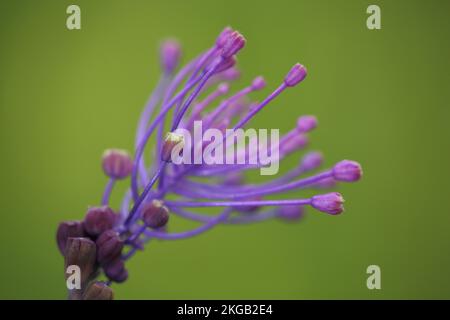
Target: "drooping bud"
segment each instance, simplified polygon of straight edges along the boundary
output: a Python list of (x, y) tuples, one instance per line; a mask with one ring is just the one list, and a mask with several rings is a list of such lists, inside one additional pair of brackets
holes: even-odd
[(101, 265), (116, 258), (121, 254), (124, 244), (124, 243), (120, 238), (119, 233), (111, 229), (103, 232), (96, 240), (97, 250), (97, 260)]
[(114, 294), (112, 288), (109, 287), (106, 283), (99, 281), (93, 281), (84, 292), (83, 295), (83, 300), (113, 300), (114, 298)]
[(302, 81), (303, 81), (307, 74), (307, 69), (302, 65), (298, 63), (294, 65), (286, 76), (284, 80), (285, 84), (290, 87), (296, 86), (296, 85)]
[(118, 283), (124, 282), (128, 277), (128, 272), (125, 267), (124, 261), (119, 257), (103, 266), (103, 269), (106, 276), (112, 281), (114, 281)]
[(68, 266), (75, 266), (80, 269), (80, 273), (81, 279), (80, 278), (81, 289), (79, 290), (83, 290), (85, 285), (87, 281), (93, 273), (95, 269), (96, 257), (96, 246), (94, 242), (88, 238), (76, 237), (77, 238), (69, 237), (66, 244), (65, 255), (65, 272), (66, 280), (75, 270), (68, 270)]
[(142, 218), (146, 226), (150, 227), (155, 229), (160, 228), (166, 225), (169, 219), (169, 209), (165, 206), (164, 206), (162, 201), (158, 200), (153, 200), (152, 202), (145, 204), (142, 210)]
[(85, 233), (82, 222), (78, 221), (67, 221), (59, 224), (57, 231), (57, 241), (58, 247), (63, 256), (65, 251), (67, 240), (70, 237), (84, 237)]
[(123, 179), (130, 175), (133, 167), (133, 162), (129, 154), (124, 150), (113, 149), (109, 149), (104, 152), (102, 159), (102, 163), (103, 169), (106, 175), (114, 179)]
[(326, 194), (313, 196), (311, 204), (314, 208), (320, 211), (334, 215), (340, 214), (344, 211), (343, 204), (344, 200), (340, 193), (333, 192)]
[(278, 217), (288, 221), (298, 220), (304, 216), (304, 208), (301, 206), (281, 206), (278, 210)]
[(358, 181), (361, 178), (362, 174), (362, 169), (359, 163), (349, 160), (344, 160), (339, 162), (334, 166), (333, 171), (333, 178), (339, 181), (350, 182)]
[(238, 31), (234, 31), (229, 34), (225, 43), (221, 54), (224, 59), (227, 59), (234, 55), (242, 49), (245, 45), (246, 40), (245, 39)]
[(116, 222), (117, 218), (116, 214), (112, 210), (112, 209), (107, 206), (103, 206), (101, 207), (93, 207), (89, 208), (84, 220), (84, 228), (87, 233), (91, 236), (95, 237), (99, 235), (105, 231), (113, 228)]
[(172, 154), (174, 150), (179, 152), (173, 156), (179, 156), (181, 153), (184, 146), (184, 136), (180, 134), (177, 134), (172, 132), (168, 132), (166, 135), (164, 143), (162, 147), (162, 151), (161, 156), (162, 160), (166, 162), (171, 162), (172, 160)]
[(265, 79), (261, 76), (259, 76), (255, 78), (252, 83), (252, 89), (255, 90), (262, 90), (266, 85)]
[(167, 73), (172, 73), (177, 67), (180, 59), (181, 53), (181, 51), (179, 43), (175, 40), (166, 40), (161, 46), (161, 52), (160, 50), (161, 59), (161, 63), (163, 67), (163, 70)]
[(323, 159), (322, 153), (315, 151), (314, 152), (310, 152), (305, 155), (302, 159), (301, 162), (300, 167), (302, 171), (310, 171), (315, 169), (321, 166)]
[(304, 132), (302, 133), (308, 132), (316, 128), (317, 124), (317, 119), (316, 117), (311, 115), (307, 115), (307, 116), (300, 116), (297, 122), (297, 130), (300, 132)]

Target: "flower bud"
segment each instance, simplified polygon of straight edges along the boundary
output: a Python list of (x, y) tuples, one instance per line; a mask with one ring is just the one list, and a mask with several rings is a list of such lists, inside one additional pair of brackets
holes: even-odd
[(84, 292), (82, 298), (84, 300), (113, 300), (114, 298), (114, 294), (112, 288), (109, 287), (106, 283), (99, 281), (93, 281)]
[(362, 169), (359, 163), (352, 161), (348, 160), (344, 160), (339, 162), (334, 166), (333, 171), (333, 178), (339, 181), (350, 182), (358, 181), (361, 178), (362, 174)]
[(163, 67), (163, 70), (167, 73), (171, 73), (177, 68), (180, 58), (181, 55), (181, 51), (180, 46), (178, 42), (174, 40), (166, 40), (161, 46), (161, 63)]
[(285, 84), (290, 87), (296, 86), (296, 85), (302, 81), (303, 81), (307, 74), (307, 72), (306, 68), (302, 65), (298, 63), (292, 67), (292, 68), (286, 76), (284, 80)]
[[(87, 238), (77, 237), (69, 237), (66, 244), (65, 255), (65, 271), (67, 271), (67, 268), (74, 265), (80, 268), (81, 284), (81, 289), (84, 289), (84, 285), (93, 273), (95, 269), (96, 257), (96, 247), (95, 243), (91, 240)], [(69, 273), (65, 272), (66, 280), (70, 275)]]
[(225, 43), (221, 54), (223, 58), (227, 59), (234, 55), (244, 47), (246, 41), (244, 37), (238, 31), (234, 31), (229, 34)]
[(281, 206), (278, 210), (278, 217), (288, 221), (298, 220), (303, 217), (304, 213), (304, 208), (301, 206)]
[(120, 238), (119, 234), (115, 231), (111, 229), (103, 232), (96, 240), (97, 250), (97, 261), (101, 264), (105, 263), (112, 260), (120, 255), (124, 246), (124, 242)]
[(103, 266), (103, 269), (106, 276), (112, 281), (114, 281), (118, 283), (124, 282), (127, 278), (128, 277), (128, 273), (125, 267), (124, 261), (119, 257)]
[(176, 156), (179, 156), (184, 146), (184, 136), (180, 134), (177, 134), (172, 132), (168, 132), (166, 135), (164, 143), (162, 147), (162, 151), (161, 156), (162, 160), (166, 162), (171, 162), (172, 160), (172, 153), (174, 149), (178, 151), (179, 149), (179, 154)]
[(342, 213), (344, 211), (343, 204), (344, 200), (340, 193), (333, 192), (326, 194), (313, 196), (311, 204), (314, 208), (320, 211), (334, 215)]
[(89, 208), (84, 220), (84, 228), (87, 233), (91, 236), (95, 237), (99, 235), (105, 231), (113, 228), (116, 222), (117, 218), (115, 214), (112, 209), (107, 206), (100, 207), (93, 207)]
[(146, 226), (150, 227), (155, 229), (160, 228), (166, 225), (169, 219), (169, 209), (165, 206), (164, 206), (162, 201), (157, 200), (153, 200), (152, 202), (145, 204), (142, 210), (142, 218)]
[(259, 76), (255, 78), (252, 83), (252, 89), (255, 90), (262, 90), (266, 85), (265, 79), (261, 76)]
[(63, 256), (65, 251), (67, 240), (70, 237), (84, 237), (85, 235), (82, 222), (78, 221), (67, 221), (59, 224), (57, 231), (57, 241), (58, 247)]
[(306, 116), (302, 116), (298, 119), (297, 124), (297, 128), (299, 132), (308, 132), (316, 128), (317, 124), (317, 120), (315, 116), (308, 115)]
[(230, 27), (228, 26), (224, 28), (224, 29), (220, 34), (216, 40), (216, 46), (219, 48), (223, 48), (223, 47), (226, 43), (228, 39), (228, 38), (233, 31), (234, 30)]
[(320, 152), (314, 151), (316, 152), (310, 152), (305, 155), (302, 159), (301, 162), (300, 167), (302, 171), (310, 171), (315, 169), (321, 166), (323, 160), (323, 156)]
[(133, 162), (131, 158), (127, 152), (123, 150), (113, 149), (109, 149), (104, 152), (102, 162), (103, 169), (106, 175), (114, 179), (123, 179), (130, 175), (133, 167)]

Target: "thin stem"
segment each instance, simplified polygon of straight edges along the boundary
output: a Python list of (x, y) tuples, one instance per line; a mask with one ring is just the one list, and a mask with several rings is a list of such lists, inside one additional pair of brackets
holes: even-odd
[[(164, 73), (161, 77), (159, 81), (155, 90), (151, 95), (143, 111), (139, 120), (138, 127), (135, 140), (135, 145), (137, 149), (145, 133), (146, 128), (149, 121), (165, 90), (169, 83), (171, 76), (170, 74)], [(148, 182), (148, 175), (145, 166), (144, 158), (143, 157), (139, 163), (139, 170), (140, 176), (144, 185)]]
[(138, 192), (137, 175), (137, 167), (142, 156), (146, 145), (150, 137), (155, 129), (158, 125), (164, 118), (166, 114), (173, 106), (177, 102), (179, 98), (185, 94), (194, 87), (196, 83), (202, 79), (202, 75), (198, 79), (189, 84), (180, 92), (163, 108), (155, 119), (149, 127), (136, 151), (132, 173), (131, 178), (131, 187), (133, 198), (136, 202), (139, 196)]
[(319, 174), (285, 184), (275, 185), (276, 186), (271, 185), (259, 187), (255, 187), (248, 191), (240, 191), (233, 193), (216, 192), (207, 190), (197, 190), (184, 186), (180, 183), (174, 190), (175, 193), (185, 196), (193, 198), (225, 199), (240, 199), (256, 197), (268, 195), (281, 192), (289, 191), (294, 189), (303, 188), (317, 183), (333, 176), (332, 169)]
[(311, 204), (311, 199), (293, 199), (291, 200), (272, 200), (250, 201), (234, 201), (212, 202), (201, 202), (179, 201), (165, 201), (165, 204), (169, 207), (237, 207), (260, 206), (270, 206), (293, 205), (307, 205)]
[(124, 225), (128, 227), (134, 220), (140, 206), (147, 196), (154, 184), (157, 180), (158, 179), (161, 172), (164, 168), (166, 164), (166, 162), (162, 162), (151, 180), (147, 185), (142, 193), (135, 202), (134, 205), (130, 211), (130, 212), (124, 223)]
[[(222, 224), (245, 224), (263, 221), (275, 217), (277, 214), (277, 210), (269, 210), (264, 212), (255, 214), (247, 215), (241, 215), (234, 217), (230, 217)], [(183, 218), (203, 222), (208, 222), (216, 217), (211, 216), (207, 216), (187, 211), (179, 207), (173, 207), (171, 212)]]
[(104, 205), (108, 205), (110, 196), (115, 183), (115, 179), (111, 178), (110, 178), (107, 183), (102, 197), (102, 201), (101, 204)]

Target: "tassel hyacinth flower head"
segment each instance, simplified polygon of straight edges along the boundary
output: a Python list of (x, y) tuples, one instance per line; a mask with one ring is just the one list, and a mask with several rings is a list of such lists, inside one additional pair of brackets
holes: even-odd
[[(361, 167), (356, 161), (344, 160), (318, 173), (314, 172), (322, 165), (322, 153), (315, 151), (304, 153), (298, 165), (286, 173), (259, 184), (251, 184), (245, 181), (244, 171), (259, 169), (265, 164), (239, 164), (173, 163), (174, 154), (185, 155), (199, 147), (197, 143), (188, 143), (176, 130), (194, 131), (194, 123), (201, 122), (204, 127), (222, 132), (233, 132), (248, 127), (249, 122), (283, 92), (299, 85), (306, 78), (307, 70), (303, 65), (297, 63), (287, 73), (278, 86), (274, 87), (261, 102), (250, 101), (248, 95), (255, 91), (263, 90), (266, 85), (264, 78), (258, 76), (248, 86), (230, 95), (230, 84), (239, 77), (240, 73), (236, 67), (236, 56), (246, 43), (246, 39), (237, 31), (227, 27), (220, 34), (212, 46), (182, 67), (178, 69), (181, 53), (179, 44), (172, 39), (163, 43), (160, 50), (162, 74), (155, 89), (141, 114), (136, 132), (134, 156), (123, 150), (111, 149), (103, 153), (102, 168), (108, 179), (100, 204), (88, 208), (82, 221), (69, 221), (60, 223), (57, 232), (57, 245), (65, 260), (66, 279), (68, 267), (77, 266), (81, 271), (80, 285), (69, 287), (69, 299), (113, 299), (112, 282), (121, 283), (129, 277), (126, 263), (137, 251), (142, 250), (150, 239), (179, 240), (199, 235), (220, 224), (239, 224), (259, 222), (273, 218), (295, 221), (303, 217), (306, 206), (333, 216), (343, 212), (343, 196), (336, 192), (322, 192), (326, 188), (332, 187), (339, 182), (356, 182), (362, 177)], [(293, 129), (281, 137), (276, 146), (279, 160), (306, 148), (309, 132), (317, 127), (317, 119), (309, 114), (299, 117)], [(166, 228), (172, 215), (200, 222), (202, 226), (179, 233), (169, 233)], [(110, 208), (109, 203), (110, 196), (116, 183), (130, 176), (130, 188), (125, 194), (120, 208)], [(278, 194), (294, 190), (307, 188), (316, 189), (318, 194), (308, 198), (284, 199), (272, 199)], [(247, 160), (259, 152), (259, 147), (250, 146), (236, 149)], [(220, 207), (222, 212), (214, 216), (202, 214), (195, 208), (207, 208)], [(152, 136), (156, 142), (152, 155), (144, 153)], [(224, 140), (215, 142), (215, 148), (228, 148)], [(96, 280), (102, 272), (108, 280), (104, 282)], [(208, 147), (212, 142), (201, 141), (200, 148)]]

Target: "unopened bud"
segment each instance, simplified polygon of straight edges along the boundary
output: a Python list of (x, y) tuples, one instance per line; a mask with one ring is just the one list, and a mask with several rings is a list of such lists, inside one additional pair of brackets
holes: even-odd
[(281, 206), (278, 210), (278, 217), (289, 221), (298, 220), (304, 216), (304, 208), (301, 206)]
[(178, 42), (174, 40), (167, 40), (162, 44), (161, 49), (161, 63), (165, 72), (168, 73), (172, 73), (177, 67), (180, 59), (181, 53), (181, 51), (180, 46)]
[(153, 201), (145, 205), (142, 210), (142, 218), (146, 226), (156, 229), (160, 228), (166, 225), (169, 219), (169, 209), (165, 206), (164, 206), (162, 201), (157, 200), (153, 200)]
[(342, 213), (344, 210), (343, 204), (344, 200), (340, 193), (334, 192), (326, 194), (319, 195), (312, 197), (311, 205), (316, 209), (320, 211), (334, 215)]
[(266, 85), (265, 79), (261, 76), (258, 76), (253, 80), (252, 85), (253, 90), (262, 90)]
[(99, 235), (105, 231), (113, 228), (116, 222), (117, 218), (116, 214), (112, 210), (112, 209), (107, 206), (103, 206), (101, 207), (93, 207), (89, 208), (84, 220), (84, 228), (87, 233), (91, 236), (95, 237)]
[(176, 150), (180, 152), (175, 156), (179, 156), (184, 146), (184, 136), (180, 134), (177, 134), (172, 132), (168, 132), (165, 138), (164, 145), (163, 143), (161, 157), (163, 161), (167, 162), (171, 162), (172, 160), (172, 153), (175, 149)]
[(113, 300), (114, 298), (114, 294), (112, 288), (109, 287), (106, 283), (99, 281), (93, 281), (84, 292), (82, 298), (84, 300)]
[(292, 87), (303, 81), (307, 74), (307, 72), (306, 68), (302, 65), (298, 63), (294, 65), (285, 78), (284, 81), (287, 86)]
[(102, 163), (103, 169), (106, 175), (114, 179), (123, 179), (130, 175), (133, 167), (133, 162), (130, 156), (127, 152), (123, 150), (113, 149), (108, 149), (103, 153)]
[(114, 259), (120, 255), (122, 251), (124, 244), (123, 240), (121, 240), (119, 235), (116, 231), (112, 230), (107, 230), (100, 235), (96, 241), (97, 249), (97, 261), (101, 264), (103, 264)]
[(82, 222), (78, 221), (67, 221), (59, 224), (57, 231), (57, 241), (58, 247), (63, 256), (65, 251), (67, 240), (70, 237), (83, 237), (86, 235), (85, 234)]
[[(84, 285), (89, 278), (95, 270), (96, 256), (96, 247), (95, 243), (91, 239), (79, 237), (75, 238), (70, 237), (67, 241), (65, 252), (65, 271), (69, 266), (74, 265), (80, 268), (81, 274), (81, 287), (83, 290)], [(70, 274), (65, 273), (67, 279)]]
[(119, 257), (103, 266), (103, 270), (104, 270), (106, 276), (112, 281), (114, 281), (118, 283), (124, 282), (128, 277), (128, 273), (125, 267), (124, 261)]
[(226, 59), (229, 58), (234, 55), (244, 47), (246, 41), (244, 37), (238, 31), (234, 31), (229, 34), (223, 48), (221, 56)]
[(357, 181), (361, 178), (362, 174), (362, 169), (360, 164), (354, 161), (348, 160), (344, 160), (339, 162), (334, 166), (333, 171), (333, 178), (339, 181), (349, 182), (353, 182)]
[(314, 116), (308, 115), (306, 116), (302, 116), (298, 119), (297, 124), (297, 130), (301, 132), (308, 132), (316, 128), (317, 124), (317, 118)]

